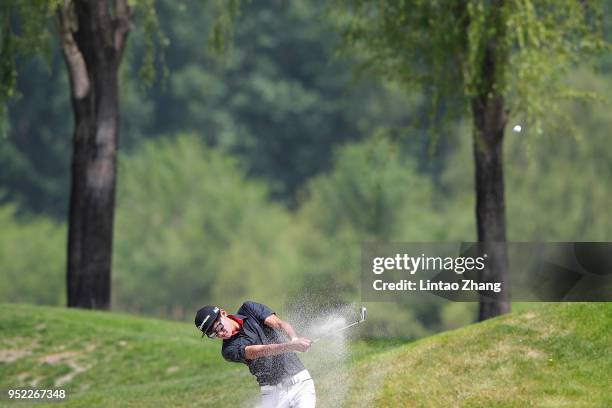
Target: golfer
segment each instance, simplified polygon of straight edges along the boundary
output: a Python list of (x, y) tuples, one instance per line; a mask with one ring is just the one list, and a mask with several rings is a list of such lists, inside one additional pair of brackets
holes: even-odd
[[(194, 324), (204, 334), (211, 338), (223, 339), (222, 354), (226, 360), (246, 364), (259, 383), (261, 391), (261, 404), (262, 408), (275, 407), (291, 407), (308, 408), (315, 407), (316, 400), (314, 382), (295, 352), (306, 352), (309, 348), (312, 342), (305, 338), (298, 337), (292, 326), (278, 317), (268, 306), (247, 300), (239, 309), (236, 314), (230, 314), (216, 306), (208, 305), (197, 311)], [(284, 339), (284, 333), (290, 340)]]

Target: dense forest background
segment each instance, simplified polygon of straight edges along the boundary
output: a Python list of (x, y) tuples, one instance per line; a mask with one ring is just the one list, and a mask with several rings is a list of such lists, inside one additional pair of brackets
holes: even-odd
[[(113, 309), (188, 320), (202, 303), (217, 302), (233, 309), (248, 297), (281, 308), (311, 299), (330, 304), (359, 301), (359, 249), (362, 241), (475, 241), (473, 168), (469, 125), (461, 120), (439, 120), (429, 113), (430, 95), (355, 74), (353, 60), (337, 52), (338, 39), (328, 18), (325, 1), (258, 1), (245, 4), (234, 26), (234, 38), (226, 53), (218, 57), (206, 52), (212, 11), (198, 2), (161, 0), (156, 3), (165, 46), (155, 60), (157, 79), (149, 86), (143, 78), (144, 33), (136, 24), (122, 68), (122, 129), (113, 261)], [(73, 125), (65, 66), (57, 46), (44, 57), (19, 59), (18, 97), (10, 102), (0, 144), (0, 279), (0, 300), (65, 305), (66, 222)], [(526, 127), (519, 133), (508, 131), (505, 153), (509, 241), (609, 241), (612, 237), (612, 220), (609, 214), (612, 201), (612, 117), (608, 101), (565, 102), (562, 112), (570, 126), (547, 125), (541, 133)], [(370, 306), (374, 334), (411, 338), (474, 321), (475, 305), (433, 299)], [(612, 57), (607, 55), (572, 71), (567, 79), (570, 86), (605, 96), (612, 94)], [(610, 1), (603, 6), (609, 17)]]

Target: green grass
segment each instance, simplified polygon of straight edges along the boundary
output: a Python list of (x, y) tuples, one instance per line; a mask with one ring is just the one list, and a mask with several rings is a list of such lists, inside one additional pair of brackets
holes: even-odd
[[(232, 392), (235, 397), (244, 399), (258, 391), (248, 372), (239, 365), (226, 363), (219, 354), (219, 342), (202, 341), (191, 324), (150, 319), (117, 314), (25, 305), (0, 305), (0, 346), (1, 351), (0, 388), (31, 386), (35, 383), (37, 388), (54, 387), (63, 376), (73, 374), (61, 387), (66, 388), (70, 397), (67, 406), (201, 406), (221, 403), (223, 398), (221, 391), (223, 382), (234, 383), (236, 378), (246, 386)], [(202, 393), (203, 387), (211, 387), (211, 393)]]
[(368, 406), (428, 407), (612, 407), (612, 392), (610, 386), (612, 367), (612, 304), (550, 304), (424, 339), (398, 348), (384, 354), (375, 356), (359, 365), (353, 386), (352, 399), (347, 405), (362, 404), (366, 401)]
[[(612, 304), (559, 304), (538, 307), (404, 345), (394, 341), (352, 342), (349, 366), (340, 368), (345, 374), (341, 388), (348, 390), (344, 406), (424, 406), (473, 406), (612, 407), (612, 395), (608, 388), (612, 366)], [(237, 406), (257, 399), (258, 391), (254, 380), (243, 365), (226, 363), (220, 355), (218, 341), (201, 340), (192, 324), (143, 318), (118, 314), (26, 305), (0, 304), (0, 389), (28, 387), (47, 388), (58, 386), (67, 389), (70, 399), (60, 406), (114, 406), (137, 407), (160, 406)], [(322, 407), (340, 400), (333, 396), (339, 376), (315, 377)]]

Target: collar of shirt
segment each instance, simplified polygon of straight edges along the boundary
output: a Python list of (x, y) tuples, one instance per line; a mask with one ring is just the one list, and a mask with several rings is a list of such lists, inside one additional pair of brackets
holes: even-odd
[(240, 317), (236, 315), (230, 315), (232, 314), (226, 316), (228, 317), (228, 318), (234, 321), (239, 324), (239, 329), (242, 329), (243, 325), (243, 319)]

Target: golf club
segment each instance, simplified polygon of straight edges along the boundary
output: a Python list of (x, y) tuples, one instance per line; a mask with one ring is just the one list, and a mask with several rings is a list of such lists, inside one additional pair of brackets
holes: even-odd
[(365, 321), (367, 313), (367, 309), (366, 308), (362, 306), (360, 309), (360, 316), (359, 320), (353, 323), (329, 333), (322, 336), (312, 341), (312, 343), (313, 343), (317, 342), (323, 338), (329, 337), (336, 334), (341, 331), (343, 331), (349, 328)]

